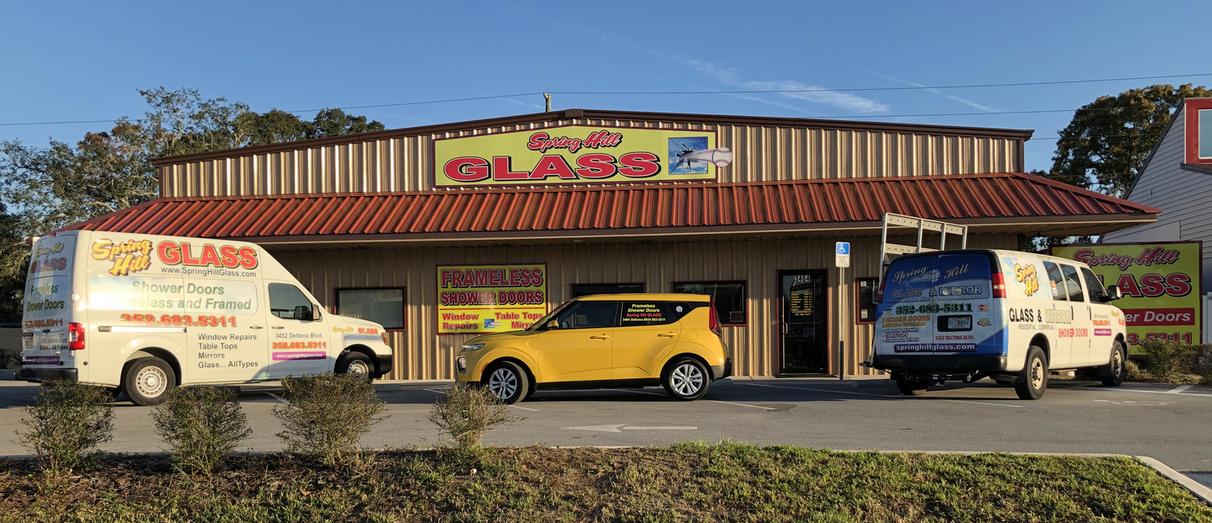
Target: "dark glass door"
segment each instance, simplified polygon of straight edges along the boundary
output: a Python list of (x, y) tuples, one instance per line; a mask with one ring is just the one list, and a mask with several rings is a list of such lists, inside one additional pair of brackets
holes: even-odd
[(804, 271), (784, 271), (779, 273), (780, 291), (781, 374), (810, 373), (827, 373), (829, 345), (827, 326), (826, 271), (820, 270)]

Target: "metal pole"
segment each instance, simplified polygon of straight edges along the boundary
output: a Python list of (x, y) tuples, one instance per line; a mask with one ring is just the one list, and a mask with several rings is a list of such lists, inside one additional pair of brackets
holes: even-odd
[(845, 329), (843, 317), (843, 313), (849, 309), (846, 303), (846, 296), (849, 294), (841, 291), (845, 283), (845, 267), (839, 267), (839, 296), (838, 331), (838, 351), (837, 356), (839, 382), (845, 381), (844, 333)]

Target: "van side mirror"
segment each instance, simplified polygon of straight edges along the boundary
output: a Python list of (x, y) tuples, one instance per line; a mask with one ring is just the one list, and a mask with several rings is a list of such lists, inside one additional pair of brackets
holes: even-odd
[(306, 321), (312, 321), (315, 319), (312, 307), (304, 305), (299, 305), (294, 308), (293, 318), (297, 320)]
[(1106, 288), (1106, 295), (1105, 300), (1109, 302), (1110, 301), (1114, 301), (1122, 298), (1122, 293), (1117, 285), (1113, 285)]

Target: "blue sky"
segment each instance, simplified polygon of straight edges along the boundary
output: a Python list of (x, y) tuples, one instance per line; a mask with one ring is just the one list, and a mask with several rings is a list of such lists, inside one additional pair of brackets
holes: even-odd
[[(1212, 39), (1206, 37), (1212, 2), (997, 2), (947, 1), (925, 2), (426, 2), (201, 2), (130, 2), (90, 3), (24, 2), (7, 4), (0, 28), (0, 123), (100, 119), (141, 114), (146, 109), (136, 90), (156, 86), (197, 88), (203, 95), (245, 102), (257, 110), (295, 110), (555, 90), (602, 91), (750, 90), (998, 83), (1212, 72)], [(895, 118), (907, 114), (1074, 109), (1098, 97), (1154, 81), (1122, 81), (1073, 85), (939, 90), (722, 95), (555, 95), (554, 107), (810, 117), (849, 116), (858, 119), (1036, 129), (1037, 138), (1027, 145), (1028, 168), (1048, 168), (1057, 131), (1069, 121), (1070, 113)], [(543, 98), (532, 95), (492, 100), (356, 110), (393, 128), (539, 111)], [(104, 123), (0, 127), (0, 140), (17, 139), (41, 145), (50, 138), (73, 141)], [(1162, 81), (1212, 84), (1212, 75)]]

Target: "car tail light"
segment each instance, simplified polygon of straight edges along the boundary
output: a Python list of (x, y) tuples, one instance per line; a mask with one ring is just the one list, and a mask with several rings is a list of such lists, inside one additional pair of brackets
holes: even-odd
[(68, 348), (73, 351), (85, 349), (85, 330), (82, 324), (77, 322), (72, 322), (68, 324)]
[(992, 285), (992, 298), (1006, 298), (1006, 290), (1003, 273), (998, 272), (994, 272), (991, 279)]
[(709, 329), (718, 336), (722, 334), (719, 320), (714, 303), (714, 299), (709, 301)]

